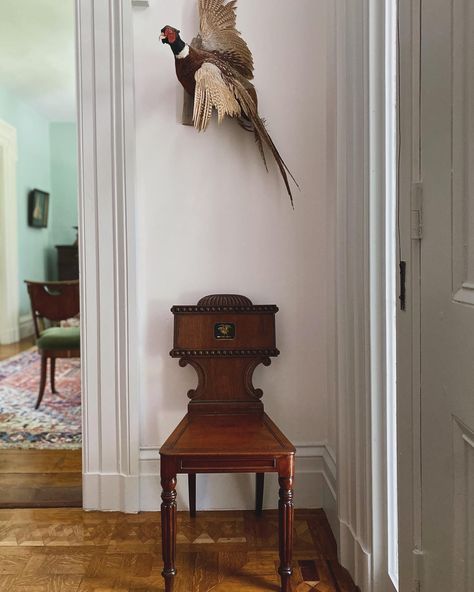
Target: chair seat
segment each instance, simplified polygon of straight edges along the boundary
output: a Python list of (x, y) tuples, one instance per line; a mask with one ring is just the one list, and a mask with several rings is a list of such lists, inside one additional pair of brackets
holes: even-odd
[[(295, 448), (266, 414), (193, 415), (188, 413), (161, 448), (160, 452), (161, 456), (187, 457), (212, 457), (213, 461), (203, 460), (194, 465), (182, 465), (182, 469), (193, 469), (204, 472), (207, 466), (210, 473), (219, 468), (219, 458), (225, 463), (232, 458), (252, 457), (253, 467), (258, 458), (266, 457), (270, 459), (295, 453)], [(268, 462), (261, 466), (261, 470), (272, 470), (272, 465)], [(246, 465), (244, 460), (240, 467), (243, 473)], [(237, 465), (234, 470), (239, 470)]]
[(65, 328), (57, 327), (51, 327), (42, 332), (36, 343), (39, 349), (44, 350), (75, 350), (80, 348), (80, 329), (77, 327), (69, 327)]

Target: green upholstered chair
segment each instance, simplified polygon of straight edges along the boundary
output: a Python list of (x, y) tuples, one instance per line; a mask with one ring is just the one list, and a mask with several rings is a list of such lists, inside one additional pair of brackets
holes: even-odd
[(59, 327), (60, 322), (74, 317), (79, 314), (80, 309), (79, 286), (79, 280), (74, 281), (46, 282), (25, 281), (30, 298), (36, 337), (36, 344), (41, 355), (41, 371), (39, 393), (35, 408), (38, 409), (42, 400), (46, 384), (47, 370), (47, 362), (50, 358), (50, 369), (51, 391), (55, 394), (55, 362), (57, 358), (80, 358), (80, 331), (78, 327)]

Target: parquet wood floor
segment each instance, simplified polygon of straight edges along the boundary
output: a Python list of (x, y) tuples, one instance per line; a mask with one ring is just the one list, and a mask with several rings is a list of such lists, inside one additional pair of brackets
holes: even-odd
[[(84, 512), (78, 509), (56, 509), (52, 510), (0, 510), (0, 592), (157, 592), (163, 590), (159, 513), (143, 513), (136, 515), (113, 513)], [(178, 513), (177, 567), (175, 592), (237, 592), (278, 591), (278, 517), (276, 511), (266, 511), (260, 519), (251, 512), (200, 512), (194, 520), (186, 513)], [(335, 542), (323, 510), (300, 510), (295, 513), (295, 531), (293, 592), (357, 592), (348, 574), (338, 563)]]
[(82, 507), (82, 469), (81, 450), (38, 450), (32, 449), (24, 450), (6, 449), (0, 451), (0, 508), (27, 508)]
[(26, 338), (19, 342), (7, 345), (0, 345), (0, 361), (7, 359), (16, 355), (34, 346), (35, 342), (35, 336), (30, 337)]

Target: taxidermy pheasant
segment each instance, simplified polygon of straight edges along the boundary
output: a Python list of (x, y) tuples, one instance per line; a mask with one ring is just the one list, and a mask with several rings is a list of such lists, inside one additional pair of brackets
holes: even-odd
[(298, 185), (279, 153), (266, 128), (264, 120), (259, 116), (256, 90), (252, 83), (254, 66), (252, 55), (246, 43), (236, 29), (236, 0), (225, 3), (225, 0), (199, 0), (200, 33), (189, 46), (179, 36), (180, 31), (170, 26), (162, 27), (160, 38), (163, 44), (169, 44), (175, 57), (176, 73), (178, 79), (184, 88), (194, 99), (193, 123), (199, 132), (206, 129), (212, 116), (213, 108), (217, 110), (219, 124), (225, 116), (236, 117), (245, 129), (253, 132), (265, 165), (268, 171), (264, 151), (264, 144), (271, 150), (282, 176), (293, 207), (293, 199), (288, 176)]

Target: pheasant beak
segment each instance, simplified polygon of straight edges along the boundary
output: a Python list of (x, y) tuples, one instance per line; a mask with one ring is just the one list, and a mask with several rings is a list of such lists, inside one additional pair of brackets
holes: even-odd
[(165, 34), (163, 33), (161, 33), (159, 37), (159, 39), (163, 42), (161, 43), (165, 43), (165, 41), (167, 38)]

